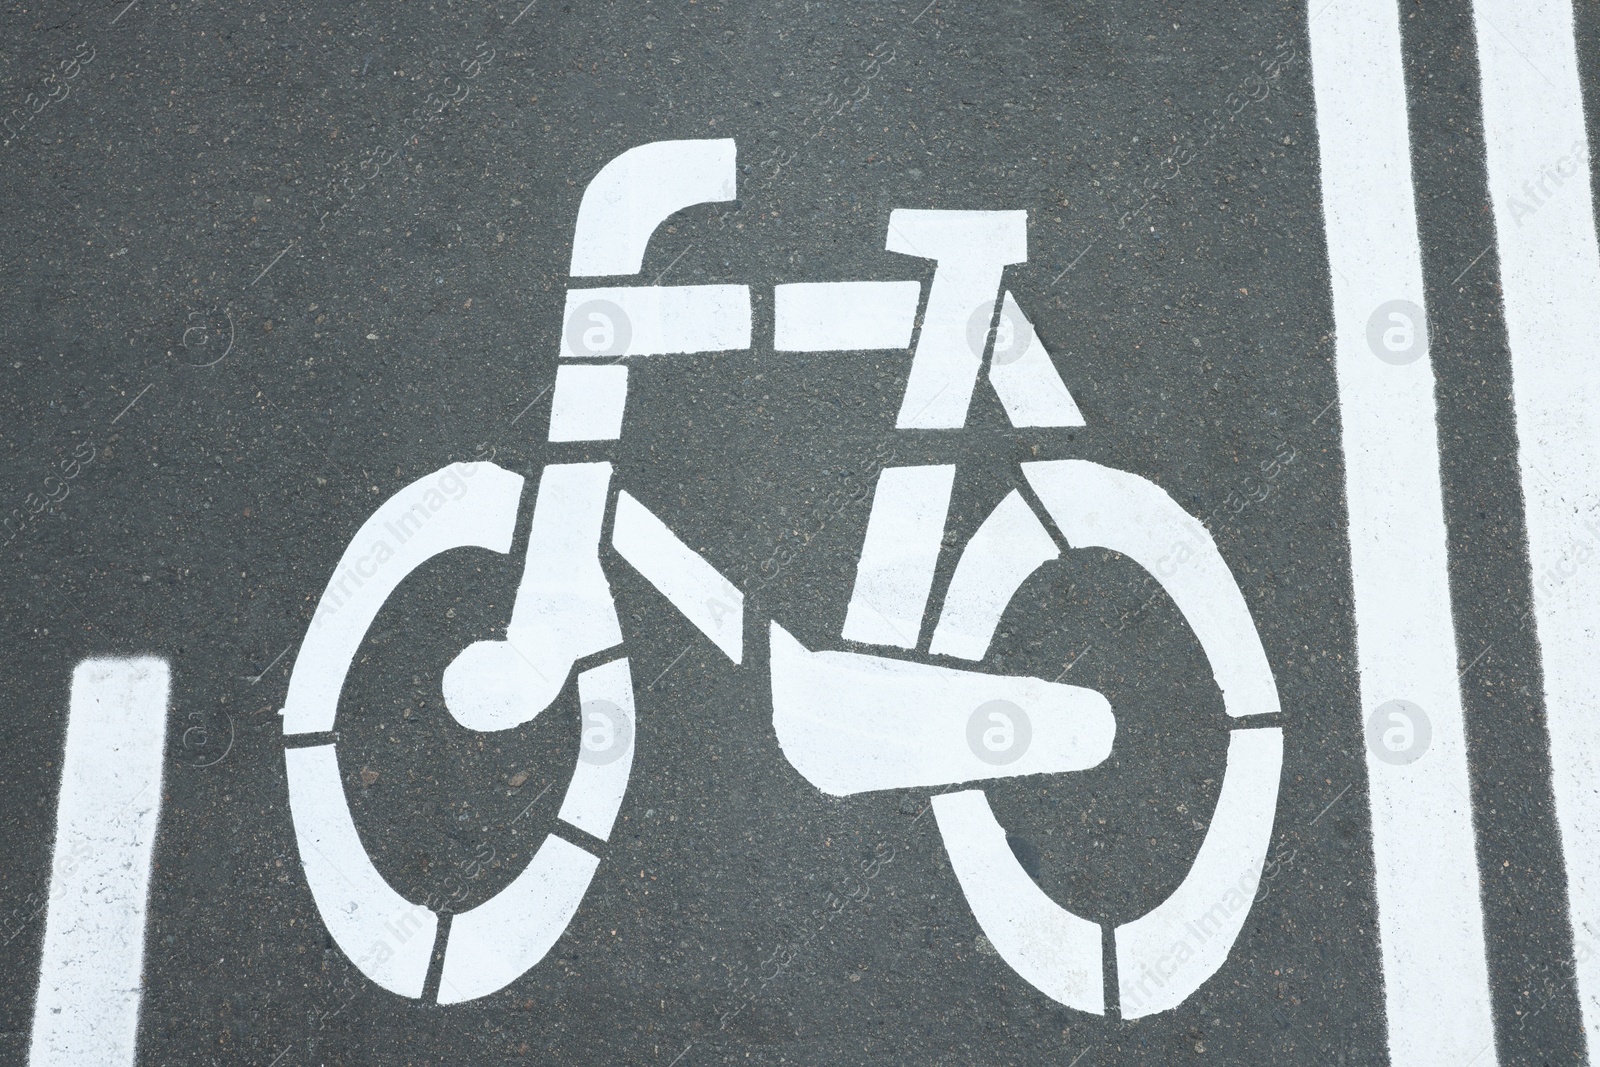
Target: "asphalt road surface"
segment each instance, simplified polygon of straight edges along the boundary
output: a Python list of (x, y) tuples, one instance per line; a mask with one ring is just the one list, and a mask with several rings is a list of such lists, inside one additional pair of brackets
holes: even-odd
[(1574, 1064), (1600, 1049), (1600, 415), (1600, 293), (1591, 148), (1600, 81), (1600, 4), (1323, 0), (1294, 4), (716, 2), (333, 4), (96, 1), (0, 11), (0, 1040), (0, 1063), (45, 1065), (800, 1064)]

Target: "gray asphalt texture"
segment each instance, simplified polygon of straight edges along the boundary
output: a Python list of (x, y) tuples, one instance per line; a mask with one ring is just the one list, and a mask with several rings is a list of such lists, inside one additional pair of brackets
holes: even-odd
[[(140, 1052), (142, 1064), (722, 1063), (1353, 1064), (1386, 1061), (1327, 272), (1304, 7), (1135, 3), (642, 3), (95, 3), (74, 7), (9, 4), (0, 15), (0, 104), (30, 114), (62, 59), (94, 52), (79, 77), (0, 150), (0, 511), (29, 510), (64, 457), (91, 455), (62, 500), (23, 523), (0, 569), (0, 1062), (26, 1059), (71, 668), (87, 655), (162, 654), (174, 667), (170, 760), (152, 894)], [(828, 799), (788, 766), (772, 731), (765, 628), (774, 619), (811, 648), (837, 648), (876, 473), (885, 463), (956, 462), (957, 482), (936, 597), (969, 533), (1021, 479), (1021, 460), (1085, 458), (1151, 478), (1207, 523), (1254, 613), (1283, 698), (1286, 760), (1267, 878), (1226, 967), (1179, 1009), (1132, 1023), (1063, 1009), (1016, 976), (981, 936), (950, 869), (924, 790)], [(366, 981), (325, 933), (296, 857), (278, 711), (316, 600), (353, 532), (390, 493), (450, 461), (488, 454), (533, 481), (546, 462), (614, 458), (620, 484), (746, 592), (746, 663), (735, 668), (609, 548), (604, 549), (639, 693), (639, 748), (621, 816), (578, 917), (545, 961), (504, 991), (460, 1007), (404, 1000)], [(1490, 242), (1470, 14), (1410, 1), (1402, 7), (1457, 611), (1501, 1063), (1579, 1063), (1582, 1043), (1547, 771), (1494, 253), (1461, 272)], [(1116, 751), (1095, 770), (986, 787), (1018, 858), (1054, 900), (1099, 923), (1127, 922), (1170, 894), (1198, 850), (1222, 778), (1229, 725), (1201, 649), (1172, 604), (1130, 559), (1079, 550), (1029, 580), (1008, 612), (986, 668), (1092, 686), (1116, 709)], [(530, 490), (512, 554), (456, 553), (424, 568), (389, 601), (359, 654), (339, 711), (339, 756), (359, 828), (380, 870), (403, 893), (473, 907), (507, 884), (555, 824), (579, 722), (553, 713), (504, 734), (473, 735), (444, 712), (439, 675), (466, 643), (502, 632), (520, 571)], [(889, 211), (927, 207), (1028, 210), (1030, 260), (1005, 274), (1086, 415), (1081, 430), (1015, 431), (982, 383), (964, 431), (894, 431), (909, 358), (879, 354), (799, 356), (771, 351), (773, 283), (931, 277), (932, 264), (883, 251)], [(634, 361), (625, 434), (615, 447), (545, 443), (573, 222), (585, 183), (608, 159), (646, 140), (735, 137), (740, 200), (681, 212), (649, 245), (642, 280), (752, 286), (753, 352)], [(1595, 86), (1600, 6), (1578, 6), (1585, 86)], [(1196, 159), (1174, 177), (1159, 164), (1185, 142)]]

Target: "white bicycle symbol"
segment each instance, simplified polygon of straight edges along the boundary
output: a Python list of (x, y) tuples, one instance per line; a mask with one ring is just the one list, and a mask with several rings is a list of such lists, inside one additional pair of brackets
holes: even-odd
[[(1110, 548), (1149, 570), (1180, 610), (1206, 653), (1230, 717), (1278, 714), (1276, 683), (1243, 597), (1205, 527), (1150, 480), (1084, 460), (1021, 463), (1042, 517), (1013, 489), (964, 546), (926, 646), (920, 643), (954, 479), (954, 465), (885, 467), (878, 480), (841, 637), (857, 644), (924, 652), (929, 660), (983, 660), (1007, 605), (1028, 576), (1062, 554), (1048, 522), (1070, 549)], [(787, 760), (812, 785), (830, 795), (944, 786), (1091, 768), (1110, 755), (1116, 726), (1106, 698), (1085, 688), (856, 651), (810, 651), (774, 621), (769, 630), (774, 729)], [(897, 428), (961, 429), (980, 375), (988, 378), (1014, 426), (1080, 427), (1084, 420), (1033, 328), (1001, 281), (1005, 266), (1026, 261), (1025, 211), (894, 210), (886, 248), (937, 262), (917, 332), (920, 282), (849, 281), (776, 286), (774, 347), (799, 352), (914, 349)], [(598, 553), (612, 501), (611, 545), (737, 665), (743, 660), (744, 596), (631, 494), (611, 491), (611, 463), (550, 463), (540, 472), (525, 567), (504, 639), (467, 646), (443, 674), (447, 709), (464, 727), (491, 732), (521, 725), (552, 706), (578, 661), (621, 647), (622, 635)], [(525, 479), (487, 461), (447, 466), (398, 491), (360, 529), (344, 552), (294, 666), (283, 716), (285, 736), (330, 735), (349, 666), (379, 609), (403, 579), (442, 551), (467, 547), (509, 552)], [(1218, 804), (1190, 872), (1159, 906), (1113, 930), (1121, 1017), (1135, 1018), (1177, 1006), (1223, 965), (1242, 927), (1267, 857), (1283, 758), (1280, 726), (1234, 728)], [(622, 432), (629, 358), (750, 348), (750, 290), (742, 285), (588, 287), (569, 289), (549, 437), (552, 442), (617, 440)], [(390, 888), (361, 845), (340, 777), (333, 740), (285, 750), (292, 815), (308, 883), (330, 935), (372, 981), (407, 998), (422, 996), (439, 916)], [(1007, 964), (1042, 993), (1079, 1011), (1106, 1013), (1101, 928), (1050, 900), (1018, 863), (981, 787), (934, 795), (936, 823), (974, 918)], [(674, 212), (735, 197), (736, 150), (732, 139), (646, 143), (610, 161), (587, 187), (576, 222), (572, 277), (638, 276), (650, 235)], [(502, 989), (540, 962), (571, 921), (601, 860), (591, 850), (552, 831), (517, 878), (491, 899), (451, 919), (438, 1002), (464, 1002)], [(629, 660), (621, 655), (577, 674), (584, 743), (557, 818), (598, 841), (607, 840), (629, 782), (637, 725)]]

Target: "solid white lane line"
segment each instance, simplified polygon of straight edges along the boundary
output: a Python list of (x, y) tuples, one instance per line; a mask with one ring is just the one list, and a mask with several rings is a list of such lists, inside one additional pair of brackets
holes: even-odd
[(742, 660), (743, 593), (679, 538), (656, 516), (624, 490), (618, 496), (612, 543), (620, 555), (737, 665)]
[(774, 287), (775, 330), (774, 345), (775, 351), (818, 352), (900, 349), (909, 348), (921, 290), (919, 281), (848, 281), (838, 282), (780, 284)]
[[(1448, 576), (1432, 369), (1427, 350), (1423, 284), (1412, 178), (1399, 21), (1396, 0), (1312, 0), (1310, 39), (1332, 290), (1363, 725), (1384, 707), (1413, 723), (1413, 731), (1368, 732), (1366, 741), (1379, 923), (1391, 1061), (1399, 1065), (1496, 1063), (1463, 723)], [(1418, 708), (1432, 725), (1430, 742), (1416, 717)]]
[(132, 1067), (135, 1059), (151, 864), (160, 811), (170, 677), (167, 662), (153, 658), (85, 660), (73, 673), (44, 939), (29, 1058), (32, 1067)]
[(1572, 3), (1548, 0), (1475, 0), (1474, 13), (1482, 78), (1485, 140), (1513, 377), (1520, 464), (1533, 577), (1533, 612), (1541, 650), (1557, 819), (1561, 830), (1575, 943), (1576, 980), (1591, 1060), (1600, 1052), (1600, 797), (1593, 784), (1600, 775), (1600, 678), (1594, 667), (1600, 648), (1600, 468), (1600, 368), (1593, 349), (1600, 332), (1600, 251), (1597, 247), (1588, 148), (1575, 44)]
[(884, 468), (877, 483), (842, 635), (847, 640), (906, 648), (916, 647), (940, 549), (955, 472), (954, 464)]

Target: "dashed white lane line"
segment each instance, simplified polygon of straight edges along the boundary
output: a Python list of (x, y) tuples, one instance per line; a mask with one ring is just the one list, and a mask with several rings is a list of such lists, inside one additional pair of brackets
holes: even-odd
[(1600, 1050), (1600, 842), (1600, 796), (1593, 787), (1600, 764), (1600, 678), (1593, 667), (1600, 650), (1600, 566), (1590, 560), (1600, 543), (1600, 375), (1593, 348), (1600, 329), (1600, 266), (1571, 3), (1551, 0), (1476, 0), (1474, 12), (1483, 90), (1484, 128), (1514, 386), (1520, 464), (1533, 577), (1534, 617), (1541, 650), (1555, 800), (1569, 882), (1577, 985), (1591, 1060)]
[(86, 660), (76, 667), (72, 682), (43, 952), (30, 1048), (30, 1067), (130, 1067), (134, 1063), (143, 977), (143, 954), (152, 854), (159, 818), (170, 680), (166, 661), (152, 658)]
[[(1367, 744), (1375, 871), (1391, 1062), (1399, 1066), (1496, 1062), (1481, 908), (1449, 587), (1432, 368), (1428, 354), (1398, 11), (1395, 0), (1341, 0), (1323, 8), (1309, 27), (1335, 325), (1363, 724), (1382, 705), (1401, 699), (1413, 720), (1419, 707), (1431, 726), (1431, 739), (1420, 753)], [(1422, 731), (1409, 736), (1421, 748)]]

